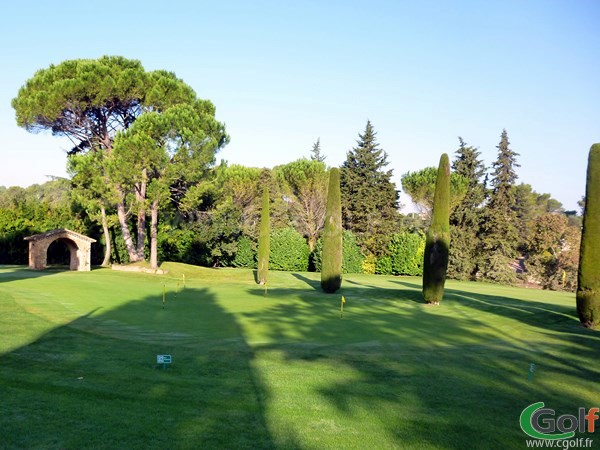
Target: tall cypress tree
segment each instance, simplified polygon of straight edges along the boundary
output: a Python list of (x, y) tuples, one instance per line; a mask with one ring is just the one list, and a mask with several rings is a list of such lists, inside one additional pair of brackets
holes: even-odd
[(468, 181), (467, 194), (454, 209), (450, 217), (450, 222), (452, 237), (452, 247), (450, 251), (448, 275), (453, 278), (460, 279), (473, 279), (476, 274), (479, 239), (478, 234), (482, 219), (481, 214), (486, 195), (485, 190), (485, 166), (479, 158), (480, 152), (474, 147), (469, 145), (459, 136), (459, 146), (452, 166), (454, 173), (465, 177)]
[(333, 293), (341, 287), (342, 277), (342, 261), (343, 257), (342, 250), (342, 223), (340, 193), (340, 176), (338, 168), (331, 168), (330, 173), (325, 221), (323, 239), (321, 281), (321, 285), (324, 291), (328, 293)]
[(270, 248), (270, 217), (269, 204), (270, 200), (269, 195), (269, 191), (266, 186), (263, 191), (261, 217), (259, 238), (258, 259), (258, 263), (257, 280), (259, 284), (266, 284), (267, 280)]
[(432, 214), (432, 221), (427, 233), (424, 255), (423, 278), (423, 297), (427, 303), (438, 304), (442, 300), (448, 264), (450, 241), (449, 208), (450, 188), (450, 168), (448, 154), (443, 154), (440, 159), (436, 183), (433, 209)]
[(600, 325), (600, 244), (597, 239), (600, 234), (600, 144), (594, 144), (590, 149), (587, 172), (586, 198), (580, 254), (577, 294), (576, 293), (578, 315), (582, 324), (587, 327), (594, 327)]
[(480, 269), (483, 276), (486, 280), (502, 283), (512, 283), (516, 281), (516, 275), (510, 264), (517, 255), (518, 235), (518, 220), (516, 212), (516, 201), (515, 182), (518, 177), (514, 169), (519, 166), (516, 162), (517, 153), (510, 149), (506, 130), (503, 130), (498, 148), (498, 159), (492, 164), (493, 170), (491, 182), (492, 189), (487, 207), (485, 208), (483, 223), (481, 231), (481, 247), (482, 256)]
[(391, 180), (393, 170), (384, 170), (388, 164), (386, 152), (378, 147), (376, 139), (376, 133), (370, 121), (367, 122), (364, 133), (359, 135), (357, 146), (347, 153), (347, 159), (342, 165), (340, 175), (343, 227), (353, 232), (357, 238), (357, 241), (364, 253), (379, 256), (386, 252), (390, 237), (396, 230), (399, 219), (398, 206), (399, 195), (395, 185)]

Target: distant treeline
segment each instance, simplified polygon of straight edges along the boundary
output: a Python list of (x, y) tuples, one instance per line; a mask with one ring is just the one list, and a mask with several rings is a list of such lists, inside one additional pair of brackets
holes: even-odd
[[(255, 267), (261, 199), (264, 186), (268, 186), (270, 194), (271, 232), (270, 268), (274, 270), (321, 270), (321, 238), (326, 198), (328, 170), (317, 141), (309, 158), (268, 169), (222, 164), (213, 168), (191, 203), (187, 196), (185, 205), (175, 195), (161, 208), (158, 223), (158, 258), (162, 261), (177, 261), (211, 267)], [(451, 253), (449, 276), (458, 279), (480, 279), (504, 283), (528, 282), (552, 289), (575, 289), (581, 217), (573, 212), (564, 212), (560, 204), (548, 194), (538, 194), (527, 184), (515, 184), (515, 178), (501, 181), (493, 172), (488, 187), (484, 183), (486, 170), (478, 159), (479, 153), (461, 140), (453, 161)], [(403, 187), (421, 208), (421, 214), (402, 215), (398, 209), (398, 190), (391, 180), (392, 170), (385, 170), (387, 156), (377, 145), (372, 125), (368, 123), (364, 133), (360, 134), (357, 147), (351, 150), (341, 169), (342, 210), (344, 227), (344, 271), (401, 275), (422, 275), (424, 231), (428, 225), (433, 183), (429, 168), (403, 175)], [(105, 240), (96, 210), (89, 210), (68, 179), (55, 179), (38, 186), (0, 188), (0, 264), (26, 264), (28, 259), (26, 236), (56, 228), (67, 228), (89, 235), (98, 241), (93, 247), (92, 263), (98, 265), (103, 259)], [(106, 217), (111, 243), (111, 261), (117, 263), (129, 262), (116, 211), (107, 209)], [(66, 249), (57, 244), (50, 250), (49, 263), (67, 262)], [(501, 141), (498, 160), (492, 168), (499, 174), (506, 171)], [(150, 229), (146, 229), (144, 251), (148, 258)], [(132, 230), (136, 229), (136, 216), (129, 217)]]

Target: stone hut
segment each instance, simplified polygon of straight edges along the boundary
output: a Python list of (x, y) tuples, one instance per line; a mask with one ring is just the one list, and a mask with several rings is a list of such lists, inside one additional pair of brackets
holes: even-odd
[(59, 240), (64, 242), (68, 247), (70, 254), (70, 270), (85, 271), (90, 271), (91, 267), (91, 244), (97, 240), (67, 229), (57, 229), (27, 237), (24, 239), (29, 242), (29, 268), (36, 270), (42, 270), (46, 268), (48, 247), (55, 241)]

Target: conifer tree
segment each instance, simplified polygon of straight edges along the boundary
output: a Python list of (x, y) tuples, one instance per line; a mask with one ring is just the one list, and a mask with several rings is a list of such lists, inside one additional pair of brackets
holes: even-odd
[(313, 144), (313, 148), (311, 150), (311, 155), (310, 159), (314, 161), (323, 162), (324, 162), (326, 158), (321, 152), (320, 142), (320, 138), (318, 138), (316, 142)]
[(432, 221), (427, 233), (424, 255), (423, 278), (423, 295), (425, 302), (438, 305), (443, 296), (445, 280), (447, 272), (450, 242), (449, 209), (450, 187), (450, 168), (448, 154), (443, 154), (440, 159), (437, 177), (432, 217)]
[(341, 203), (340, 196), (340, 178), (339, 169), (333, 167), (330, 171), (326, 213), (323, 237), (321, 281), (321, 286), (326, 293), (333, 293), (341, 287), (342, 277), (342, 231)]
[(459, 136), (459, 146), (452, 166), (454, 173), (465, 177), (468, 181), (467, 193), (452, 211), (450, 218), (450, 222), (452, 237), (452, 247), (450, 251), (448, 275), (453, 278), (460, 279), (474, 279), (477, 265), (478, 232), (481, 225), (481, 218), (482, 207), (486, 196), (484, 179), (485, 175), (485, 166), (479, 158), (480, 152), (474, 147), (469, 145)]
[(261, 216), (258, 255), (258, 264), (257, 279), (258, 283), (262, 285), (267, 283), (270, 247), (270, 219), (269, 204), (270, 200), (269, 195), (269, 191), (266, 186), (263, 191)]
[(583, 225), (578, 276), (578, 284), (576, 296), (578, 314), (581, 322), (584, 326), (592, 328), (600, 325), (600, 244), (597, 239), (600, 234), (600, 144), (594, 144), (590, 149), (587, 172), (586, 197)]
[(379, 256), (385, 253), (388, 247), (391, 235), (396, 231), (399, 219), (398, 206), (399, 195), (395, 185), (391, 180), (393, 170), (384, 170), (388, 164), (386, 152), (378, 147), (376, 139), (376, 133), (370, 121), (367, 122), (364, 133), (359, 135), (357, 146), (347, 153), (347, 158), (341, 168), (340, 174), (342, 209), (342, 215), (344, 228), (350, 230), (356, 235), (358, 243), (364, 253)]
[(510, 149), (506, 130), (503, 130), (498, 148), (498, 159), (492, 164), (493, 170), (491, 182), (492, 189), (487, 207), (485, 208), (481, 234), (481, 252), (482, 256), (480, 270), (484, 278), (490, 281), (509, 284), (516, 281), (516, 274), (510, 265), (516, 256), (519, 236), (516, 209), (516, 203), (515, 182), (518, 177), (514, 169), (519, 166), (516, 162), (517, 153)]

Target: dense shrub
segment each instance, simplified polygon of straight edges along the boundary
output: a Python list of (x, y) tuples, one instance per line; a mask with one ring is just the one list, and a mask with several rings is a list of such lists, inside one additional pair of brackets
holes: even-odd
[(237, 250), (234, 258), (232, 262), (232, 267), (245, 268), (256, 268), (256, 250), (254, 242), (249, 238), (245, 236), (241, 236), (237, 243)]
[[(362, 265), (364, 258), (356, 241), (354, 234), (350, 231), (344, 229), (342, 237), (342, 246), (343, 250), (342, 261), (342, 273), (362, 273)], [(311, 256), (313, 263), (316, 272), (320, 272), (322, 265), (322, 250), (323, 244), (322, 239), (319, 239), (315, 245), (315, 249)]]
[[(162, 261), (166, 261), (183, 262), (188, 263), (190, 259), (191, 248), (195, 239), (195, 234), (193, 230), (187, 229), (175, 229), (167, 225), (162, 225), (159, 227), (158, 240), (158, 259)], [(120, 252), (113, 248), (113, 253), (117, 253), (120, 259), (127, 256), (127, 252), (123, 248)], [(123, 239), (117, 239), (120, 244)]]
[(375, 265), (375, 273), (383, 275), (392, 275), (392, 259), (388, 254), (377, 259)]
[(288, 271), (307, 271), (309, 259), (309, 249), (306, 240), (292, 226), (287, 228), (277, 229), (272, 232), (270, 238), (270, 244), (269, 265), (270, 269)]
[(400, 275), (421, 276), (423, 272), (423, 257), (425, 246), (425, 236), (419, 232), (404, 232), (395, 234), (392, 238), (390, 245), (391, 271), (394, 275)]
[(365, 257), (361, 266), (362, 268), (362, 272), (368, 274), (375, 274), (376, 270), (376, 264), (377, 260), (375, 256), (371, 254)]
[(397, 233), (392, 236), (387, 255), (377, 258), (373, 256), (367, 257), (364, 261), (363, 270), (367, 273), (373, 273), (385, 275), (403, 275), (420, 276), (423, 272), (423, 257), (425, 245), (425, 236), (420, 232), (410, 232), (406, 231), (401, 233)]
[(364, 257), (354, 235), (351, 231), (345, 230), (342, 236), (343, 255), (342, 264), (342, 273), (362, 273), (362, 264), (364, 260)]

